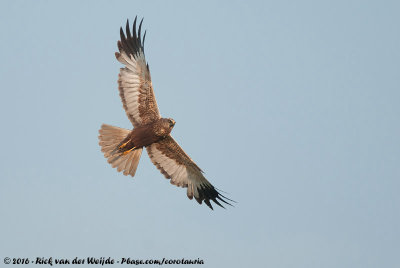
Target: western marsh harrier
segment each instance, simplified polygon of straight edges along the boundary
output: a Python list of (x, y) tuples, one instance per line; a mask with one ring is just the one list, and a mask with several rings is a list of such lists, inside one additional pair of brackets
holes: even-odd
[(119, 92), (126, 114), (134, 126), (133, 130), (129, 130), (104, 124), (99, 131), (99, 137), (101, 149), (110, 164), (125, 175), (134, 176), (144, 147), (145, 147), (152, 162), (171, 183), (177, 186), (187, 188), (187, 195), (189, 199), (195, 198), (200, 205), (203, 201), (213, 210), (210, 200), (222, 207), (220, 201), (230, 205), (225, 199), (233, 201), (223, 196), (203, 175), (202, 171), (170, 135), (171, 131), (175, 124), (174, 119), (161, 117), (154, 94), (149, 68), (144, 56), (144, 44), (146, 32), (141, 36), (142, 19), (136, 32), (137, 17), (135, 19), (131, 33), (128, 20), (126, 26), (126, 36), (121, 26), (120, 33), (121, 40), (117, 42), (119, 51), (115, 53), (117, 60), (126, 66), (120, 69), (118, 81)]

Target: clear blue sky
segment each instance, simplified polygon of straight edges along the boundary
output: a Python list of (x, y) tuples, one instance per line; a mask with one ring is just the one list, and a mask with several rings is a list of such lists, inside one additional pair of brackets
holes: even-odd
[[(400, 180), (400, 22), (398, 1), (352, 1), (4, 1), (0, 2), (0, 117), (1, 121), (0, 188), (0, 267), (4, 257), (107, 257), (203, 259), (206, 267), (342, 267), (400, 267)], [(147, 33), (145, 50), (161, 115), (177, 120), (172, 135), (205, 172), (205, 177), (239, 203), (233, 208), (211, 210), (187, 199), (185, 191), (170, 184), (151, 163), (145, 152), (142, 157), (135, 178), (126, 177), (109, 166), (100, 151), (97, 138), (100, 125), (106, 123), (126, 128), (131, 127), (120, 102), (116, 80), (121, 65), (114, 58), (120, 26), (137, 15), (143, 18)]]

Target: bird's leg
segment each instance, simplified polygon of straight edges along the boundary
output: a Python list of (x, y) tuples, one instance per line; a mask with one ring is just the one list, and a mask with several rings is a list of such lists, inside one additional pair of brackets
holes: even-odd
[(128, 144), (129, 140), (118, 147), (120, 148), (118, 149), (122, 149), (123, 148)]
[(124, 149), (122, 148), (125, 148), (129, 142), (129, 139), (127, 142), (123, 142), (124, 140), (120, 143), (120, 144), (116, 146), (116, 147), (111, 153), (112, 155), (118, 151), (119, 152), (120, 152)]
[(127, 154), (133, 150), (137, 148), (135, 147), (132, 148), (128, 150), (123, 152), (122, 155), (126, 155)]

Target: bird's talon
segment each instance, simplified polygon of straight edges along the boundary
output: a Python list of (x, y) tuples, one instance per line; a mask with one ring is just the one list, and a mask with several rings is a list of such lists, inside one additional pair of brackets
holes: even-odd
[(124, 154), (121, 155), (125, 155), (129, 153), (133, 150), (137, 148), (135, 147), (132, 148), (122, 153)]
[(121, 149), (125, 147), (128, 143), (130, 141), (126, 142), (119, 146), (119, 149)]

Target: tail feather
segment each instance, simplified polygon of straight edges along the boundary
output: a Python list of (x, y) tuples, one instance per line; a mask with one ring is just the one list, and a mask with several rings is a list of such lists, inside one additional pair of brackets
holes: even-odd
[(99, 132), (99, 144), (104, 155), (113, 168), (117, 168), (118, 172), (124, 171), (123, 174), (128, 175), (134, 176), (142, 153), (142, 148), (135, 149), (128, 153), (124, 155), (120, 152), (115, 150), (121, 142), (130, 132), (129, 130), (109, 125), (103, 124)]

